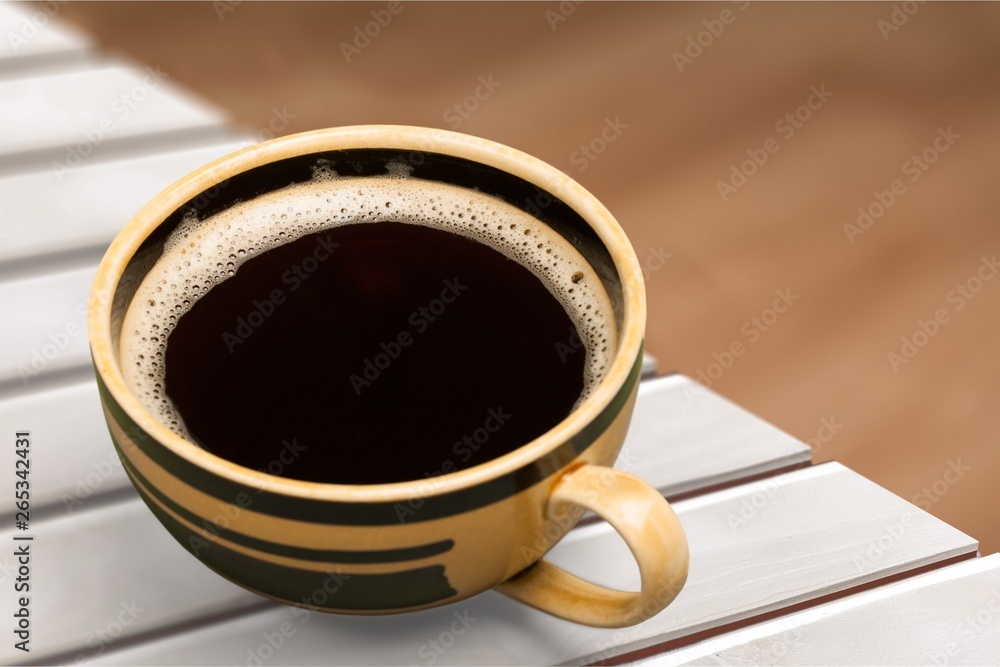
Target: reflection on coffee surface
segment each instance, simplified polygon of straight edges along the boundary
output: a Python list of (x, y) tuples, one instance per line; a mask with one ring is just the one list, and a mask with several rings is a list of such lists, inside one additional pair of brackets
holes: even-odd
[(507, 454), (552, 428), (593, 391), (611, 363), (617, 343), (611, 304), (597, 275), (575, 248), (532, 216), (490, 195), (402, 176), (339, 178), (329, 174), (237, 204), (205, 220), (186, 220), (170, 237), (162, 255), (141, 284), (127, 312), (122, 331), (121, 360), (127, 383), (148, 409), (174, 431), (235, 464), (296, 479), (343, 485), (401, 482), (461, 470)]

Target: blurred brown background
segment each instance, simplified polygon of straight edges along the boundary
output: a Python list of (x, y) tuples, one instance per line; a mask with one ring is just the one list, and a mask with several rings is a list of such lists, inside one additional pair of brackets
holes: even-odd
[[(540, 157), (575, 177), (607, 205), (625, 228), (648, 272), (648, 344), (664, 371), (680, 370), (816, 447), (816, 461), (837, 459), (981, 540), (983, 553), (1000, 550), (1000, 277), (996, 276), (1000, 225), (1000, 7), (996, 4), (676, 4), (614, 3), (512, 4), (258, 3), (223, 0), (212, 3), (70, 3), (59, 15), (93, 35), (104, 49), (162, 68), (175, 81), (228, 111), (244, 129), (263, 138), (335, 125), (397, 122), (455, 129), (503, 142)], [(791, 306), (775, 313), (776, 290), (790, 290)], [(737, 341), (741, 355), (725, 356)], [(858, 223), (860, 206), (872, 215)]]

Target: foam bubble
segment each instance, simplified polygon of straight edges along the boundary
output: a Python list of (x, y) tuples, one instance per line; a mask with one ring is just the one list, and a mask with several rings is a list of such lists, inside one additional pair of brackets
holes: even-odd
[(609, 298), (593, 268), (568, 241), (525, 212), (489, 195), (450, 185), (411, 178), (405, 165), (391, 168), (387, 177), (340, 177), (325, 164), (317, 164), (312, 181), (291, 186), (237, 204), (203, 221), (193, 217), (183, 220), (164, 245), (163, 254), (139, 286), (123, 321), (120, 360), (127, 384), (149, 411), (177, 434), (189, 438), (181, 418), (165, 391), (165, 349), (176, 322), (210, 289), (235, 274), (243, 263), (262, 253), (306, 235), (341, 225), (390, 221), (421, 225), (448, 231), (485, 244), (528, 268), (562, 304), (577, 328), (581, 341), (563, 340), (553, 353), (570, 354), (582, 343), (586, 355), (584, 388), (578, 403), (591, 394), (610, 366), (617, 344), (614, 315)]

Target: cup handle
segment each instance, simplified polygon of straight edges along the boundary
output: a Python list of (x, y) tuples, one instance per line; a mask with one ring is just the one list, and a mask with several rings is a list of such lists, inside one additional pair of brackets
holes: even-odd
[(629, 473), (613, 468), (591, 464), (584, 464), (564, 474), (556, 483), (546, 507), (547, 518), (552, 519), (565, 512), (566, 505), (574, 505), (592, 510), (612, 525), (625, 540), (638, 564), (641, 578), (641, 591), (629, 592), (607, 588), (584, 580), (542, 559), (495, 587), (500, 593), (551, 614), (577, 623), (608, 628), (634, 625), (652, 617), (672, 602), (685, 583), (688, 571), (689, 555), (686, 537), (677, 516), (662, 495), (642, 480)]

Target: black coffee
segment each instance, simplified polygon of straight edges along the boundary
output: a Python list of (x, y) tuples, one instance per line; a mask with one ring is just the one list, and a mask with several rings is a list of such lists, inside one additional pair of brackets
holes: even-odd
[(247, 261), (234, 276), (209, 290), (179, 321), (166, 348), (166, 389), (192, 437), (209, 451), (241, 465), (304, 480), (348, 484), (400, 482), (463, 469), (501, 456), (537, 437), (567, 416), (584, 388), (584, 353), (559, 357), (554, 348), (576, 331), (565, 309), (529, 270), (485, 245), (442, 230), (395, 222), (343, 226), (306, 236)]
[(356, 178), (312, 182), (261, 196), (202, 221), (188, 220), (168, 240), (162, 255), (139, 287), (123, 323), (121, 360), (128, 384), (149, 409), (178, 434), (239, 465), (295, 479), (342, 484), (396, 483), (458, 471), (502, 456), (538, 437), (564, 419), (601, 379), (614, 349), (613, 314), (596, 274), (570, 244), (529, 215), (488, 196), (448, 186), (402, 178)]

